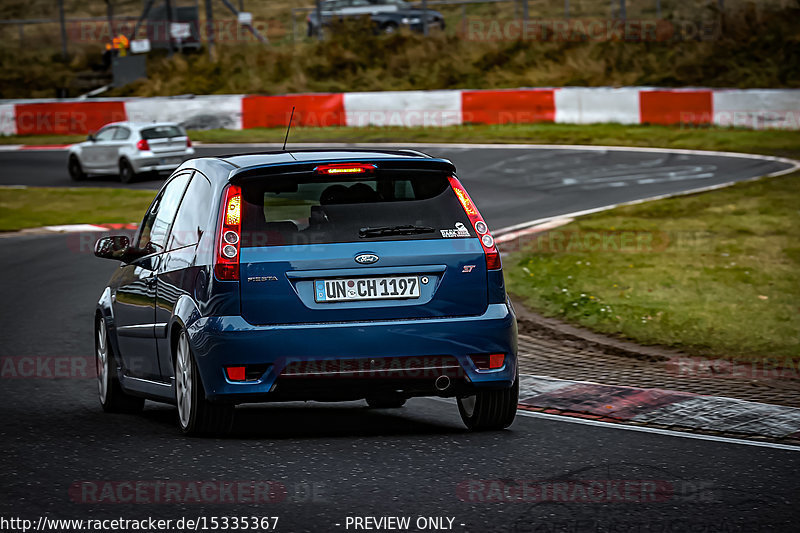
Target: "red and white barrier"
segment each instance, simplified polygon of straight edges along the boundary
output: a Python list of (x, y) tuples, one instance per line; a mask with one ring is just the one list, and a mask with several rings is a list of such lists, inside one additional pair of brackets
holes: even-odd
[(462, 100), (464, 123), (480, 124), (503, 124), (514, 123), (518, 124), (542, 122), (553, 122), (556, 114), (554, 94), (555, 89), (517, 89), (513, 90), (494, 90), (462, 91)]
[(449, 126), (463, 124), (461, 91), (449, 91), (401, 91), (350, 93), (345, 93), (343, 98), (347, 126), (399, 126), (404, 127), (427, 126)]
[(629, 124), (640, 124), (640, 88), (579, 88), (568, 87), (555, 90), (555, 122), (571, 124), (612, 123)]
[(396, 91), (382, 92), (301, 94), (273, 96), (251, 95), (209, 95), (205, 96), (74, 100), (49, 100), (5, 101), (0, 104), (0, 134), (86, 134), (111, 121), (131, 120), (140, 122), (163, 121), (179, 122), (190, 129), (246, 129), (260, 127), (285, 127), (295, 106), (294, 125), (308, 127), (363, 126), (437, 127), (468, 124), (522, 124), (551, 122), (573, 124), (609, 123), (679, 125), (690, 127), (701, 125), (730, 126), (757, 129), (769, 128), (800, 130), (800, 89), (760, 89), (744, 90), (695, 88), (667, 89), (634, 87), (616, 88), (587, 88), (567, 87), (494, 90)]
[(292, 123), (297, 126), (312, 127), (320, 127), (341, 126), (345, 125), (345, 114), (342, 94), (336, 93), (320, 93), (318, 94), (304, 94), (277, 96), (265, 96), (251, 95), (241, 97), (242, 119), (242, 127), (246, 129), (260, 127), (264, 128), (275, 127), (287, 127), (292, 116), (292, 108), (295, 108)]
[(713, 124), (720, 126), (728, 126), (757, 129), (764, 129), (768, 128), (792, 130), (800, 129), (800, 105), (798, 105), (798, 90), (767, 89), (755, 89), (753, 90), (714, 90), (713, 95)]
[(15, 135), (17, 132), (15, 117), (15, 104), (0, 104), (0, 135)]
[(151, 98), (129, 99), (124, 102), (125, 111), (127, 120), (138, 122), (145, 122), (162, 121), (183, 123), (188, 129), (242, 129), (242, 97), (238, 95), (208, 95), (203, 97), (185, 98), (169, 98), (157, 97)]

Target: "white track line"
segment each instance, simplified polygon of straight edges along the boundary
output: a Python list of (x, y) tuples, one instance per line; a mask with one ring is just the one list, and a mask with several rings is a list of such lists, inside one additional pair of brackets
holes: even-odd
[(793, 451), (800, 451), (800, 446), (775, 443), (763, 442), (741, 439), (708, 435), (641, 426), (634, 426), (621, 423), (616, 423), (577, 418), (561, 415), (555, 415), (546, 413), (534, 412), (523, 410), (518, 410), (517, 415), (533, 418), (537, 418), (579, 424), (647, 433), (709, 441), (752, 446)]

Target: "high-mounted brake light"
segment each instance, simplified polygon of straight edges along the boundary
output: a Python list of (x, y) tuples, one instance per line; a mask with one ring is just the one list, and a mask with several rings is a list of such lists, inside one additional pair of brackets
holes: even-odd
[(147, 140), (146, 139), (142, 139), (137, 142), (137, 149), (141, 151), (146, 151), (150, 150), (150, 148)]
[(488, 270), (497, 270), (501, 268), (501, 264), (500, 255), (488, 227), (468, 194), (458, 179), (451, 175), (448, 179), (453, 190), (475, 230), (478, 234), (483, 248), (486, 260), (486, 265)]
[(216, 254), (214, 268), (216, 279), (223, 281), (239, 281), (239, 257), (241, 238), (241, 205), (242, 199), (240, 186), (230, 185), (225, 191), (216, 243)]
[(368, 174), (373, 173), (377, 167), (373, 164), (365, 164), (342, 163), (338, 164), (332, 164), (320, 165), (314, 169), (314, 173), (320, 175), (345, 175)]

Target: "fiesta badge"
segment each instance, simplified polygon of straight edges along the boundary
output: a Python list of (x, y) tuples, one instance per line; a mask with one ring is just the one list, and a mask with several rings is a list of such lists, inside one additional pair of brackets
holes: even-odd
[(358, 255), (354, 258), (355, 262), (360, 264), (364, 264), (364, 265), (376, 263), (380, 259), (377, 255), (369, 253), (364, 253)]

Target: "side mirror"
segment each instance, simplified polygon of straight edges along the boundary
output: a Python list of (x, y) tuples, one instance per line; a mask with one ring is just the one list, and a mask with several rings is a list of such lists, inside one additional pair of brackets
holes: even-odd
[(95, 245), (94, 252), (95, 256), (102, 258), (126, 261), (130, 250), (130, 239), (126, 236), (111, 236), (102, 238), (97, 241)]
[(96, 140), (95, 136), (93, 133), (89, 133), (87, 137), (87, 140), (91, 142), (95, 142)]

